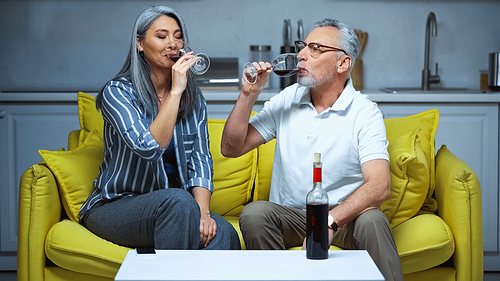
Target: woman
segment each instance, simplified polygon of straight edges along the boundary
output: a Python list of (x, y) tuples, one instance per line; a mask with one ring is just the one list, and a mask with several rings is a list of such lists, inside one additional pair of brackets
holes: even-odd
[(189, 70), (193, 56), (192, 52), (182, 56), (175, 64), (171, 58), (178, 57), (184, 41), (188, 41), (186, 28), (180, 15), (169, 7), (153, 6), (141, 12), (134, 25), (131, 46), (128, 56), (120, 72), (101, 89), (96, 99), (96, 107), (101, 110), (104, 120), (104, 160), (99, 169), (99, 176), (94, 182), (94, 189), (80, 211), (81, 223), (98, 236), (120, 245), (136, 248), (143, 247), (153, 247), (157, 249), (240, 249), (239, 238), (232, 225), (220, 216), (210, 212), (209, 207), (213, 185), (212, 180), (213, 170), (208, 137), (206, 103)]

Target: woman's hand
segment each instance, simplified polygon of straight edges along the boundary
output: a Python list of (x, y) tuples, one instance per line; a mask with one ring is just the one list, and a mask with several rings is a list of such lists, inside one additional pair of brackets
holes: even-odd
[(192, 192), (193, 196), (199, 205), (201, 214), (200, 219), (200, 248), (204, 248), (208, 246), (215, 236), (217, 227), (215, 220), (211, 218), (210, 213), (210, 203), (211, 193), (208, 189), (201, 187), (193, 187)]
[(210, 217), (210, 214), (202, 214), (200, 218), (200, 248), (204, 248), (208, 246), (211, 241), (212, 241), (216, 234), (217, 225), (214, 219)]
[[(242, 93), (249, 95), (258, 95), (263, 89), (267, 82), (269, 73), (272, 71), (272, 67), (270, 63), (268, 62), (252, 62), (253, 66), (256, 68), (257, 72), (257, 81), (253, 84), (248, 83), (244, 77), (242, 75)], [(243, 75), (245, 75), (244, 72)]]
[(179, 59), (172, 67), (172, 81), (171, 94), (182, 95), (187, 85), (187, 79), (190, 67), (190, 64), (194, 56), (192, 51), (185, 55), (179, 58)]

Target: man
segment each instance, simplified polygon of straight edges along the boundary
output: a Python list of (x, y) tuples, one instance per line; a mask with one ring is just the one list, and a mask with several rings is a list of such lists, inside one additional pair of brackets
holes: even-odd
[(390, 197), (390, 178), (388, 144), (382, 115), (376, 104), (353, 88), (350, 73), (359, 52), (359, 42), (355, 33), (344, 24), (336, 20), (326, 19), (317, 23), (315, 28), (307, 37), (305, 42), (296, 41), (298, 64), (298, 83), (287, 88), (267, 102), (262, 111), (248, 122), (252, 108), (271, 71), (271, 64), (262, 62), (254, 64), (258, 71), (258, 79), (254, 85), (243, 82), (241, 93), (225, 125), (221, 146), (222, 154), (229, 157), (237, 157), (276, 137), (276, 145), (269, 202), (265, 201), (255, 201), (246, 206), (240, 217), (240, 225), (247, 249), (283, 249), (301, 245), (305, 248), (306, 215), (305, 208), (306, 193), (312, 188), (312, 165), (314, 152), (322, 153), (323, 175), (323, 187), (328, 194), (330, 209), (329, 242), (345, 249), (366, 249), (369, 253), (387, 280), (403, 280), (401, 265), (390, 226), (386, 217), (379, 209), (382, 203)]

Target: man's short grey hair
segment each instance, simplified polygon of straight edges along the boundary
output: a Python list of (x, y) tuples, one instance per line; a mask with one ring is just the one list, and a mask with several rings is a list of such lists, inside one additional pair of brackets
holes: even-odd
[(350, 71), (352, 69), (357, 58), (359, 54), (359, 41), (357, 36), (353, 29), (350, 28), (345, 24), (335, 19), (324, 19), (313, 24), (316, 27), (331, 26), (337, 28), (341, 34), (340, 39), (338, 43), (343, 50), (351, 57), (352, 61)]

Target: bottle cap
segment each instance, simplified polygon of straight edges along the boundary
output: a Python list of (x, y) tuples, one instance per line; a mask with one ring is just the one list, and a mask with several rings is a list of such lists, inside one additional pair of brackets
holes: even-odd
[(314, 163), (318, 163), (317, 164), (321, 163), (321, 153), (315, 153), (314, 158)]

